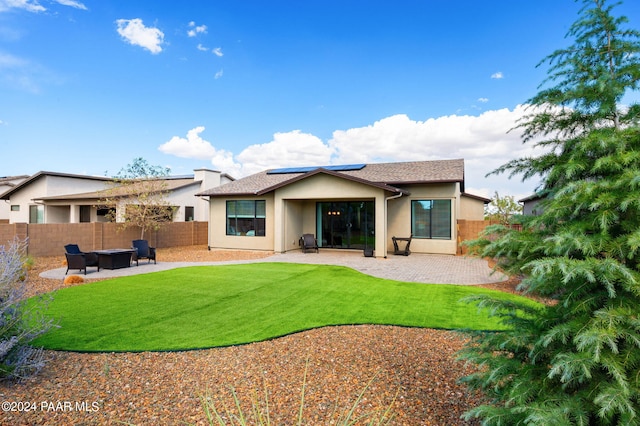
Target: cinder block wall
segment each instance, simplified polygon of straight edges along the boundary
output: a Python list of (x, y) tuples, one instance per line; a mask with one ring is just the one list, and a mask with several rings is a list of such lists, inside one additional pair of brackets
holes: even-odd
[[(0, 224), (0, 245), (9, 245), (15, 237), (22, 239), (28, 238), (28, 254), (32, 256), (54, 256), (64, 254), (64, 245), (71, 243), (78, 244), (83, 251), (87, 251), (114, 248), (131, 248), (131, 241), (141, 237), (140, 229), (134, 227), (123, 229), (120, 225), (112, 223), (39, 224), (32, 224), (20, 223), (18, 224)], [(201, 245), (206, 245), (208, 240), (208, 222), (174, 222), (165, 224), (159, 231), (148, 231), (143, 238), (148, 240), (151, 246), (162, 248), (178, 246)]]
[[(477, 239), (480, 235), (480, 233), (484, 231), (486, 227), (500, 223), (499, 221), (483, 220), (458, 220), (458, 254), (463, 255), (468, 253), (468, 247), (462, 244), (464, 241)], [(521, 230), (522, 226), (518, 224), (510, 225), (511, 228), (517, 230)]]
[(457, 224), (458, 228), (458, 255), (464, 255), (468, 253), (468, 248), (466, 245), (462, 244), (464, 241), (477, 239), (482, 231), (488, 226), (492, 224), (496, 224), (497, 222), (486, 220), (464, 220), (460, 219)]

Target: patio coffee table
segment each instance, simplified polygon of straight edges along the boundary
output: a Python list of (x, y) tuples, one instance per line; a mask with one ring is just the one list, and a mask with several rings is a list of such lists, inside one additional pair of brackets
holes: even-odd
[(108, 269), (118, 269), (132, 266), (131, 265), (131, 258), (134, 252), (134, 249), (110, 249), (106, 250), (98, 250), (94, 251), (98, 257), (98, 272), (101, 268)]

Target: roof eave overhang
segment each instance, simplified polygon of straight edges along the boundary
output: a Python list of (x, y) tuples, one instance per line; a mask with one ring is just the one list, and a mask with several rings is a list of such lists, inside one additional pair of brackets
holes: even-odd
[(389, 185), (390, 184), (375, 182), (326, 169), (322, 168), (318, 168), (272, 186), (261, 190), (256, 193), (256, 195), (262, 195), (276, 190), (319, 174), (324, 174), (336, 177), (342, 179), (378, 188), (394, 193), (400, 193), (404, 195), (410, 195), (409, 191)]
[(407, 185), (426, 184), (430, 184), (453, 183), (461, 183), (465, 180), (461, 179), (445, 179), (441, 180), (421, 180), (409, 181), (389, 182), (385, 184), (392, 185)]

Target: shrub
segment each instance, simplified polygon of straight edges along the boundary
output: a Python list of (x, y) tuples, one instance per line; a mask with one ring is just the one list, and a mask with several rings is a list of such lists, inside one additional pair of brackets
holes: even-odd
[(66, 284), (75, 284), (82, 283), (84, 282), (84, 278), (80, 276), (76, 275), (70, 275), (65, 277), (63, 283)]
[(45, 364), (44, 352), (40, 349), (34, 348), (29, 345), (32, 340), (48, 331), (53, 325), (52, 320), (44, 318), (38, 310), (43, 307), (42, 303), (32, 304), (33, 308), (26, 308), (26, 291), (28, 267), (31, 263), (25, 255), (26, 250), (26, 240), (20, 240), (16, 238), (8, 248), (0, 245), (0, 380), (24, 378), (39, 371)]

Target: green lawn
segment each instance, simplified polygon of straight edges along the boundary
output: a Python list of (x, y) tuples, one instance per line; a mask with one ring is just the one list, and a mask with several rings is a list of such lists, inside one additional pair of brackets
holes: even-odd
[(56, 319), (60, 326), (33, 342), (49, 349), (80, 351), (131, 351), (195, 349), (238, 344), (264, 340), (308, 329), (330, 325), (357, 324), (383, 324), (448, 329), (499, 329), (500, 325), (474, 306), (461, 303), (460, 299), (471, 294), (493, 293), (505, 298), (518, 297), (475, 287), (409, 283), (375, 278), (345, 267), (320, 265), (276, 263), (257, 263), (225, 266), (199, 266), (119, 278), (63, 289), (56, 292), (46, 314)]

